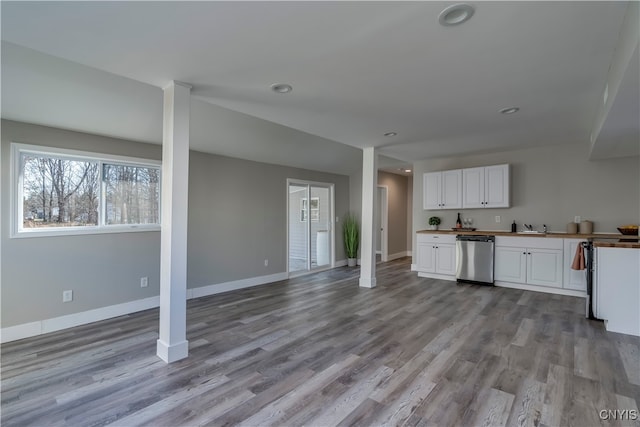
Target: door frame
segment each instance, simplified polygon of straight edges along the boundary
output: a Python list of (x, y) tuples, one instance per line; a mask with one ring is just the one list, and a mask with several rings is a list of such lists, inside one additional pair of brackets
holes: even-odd
[(378, 189), (382, 189), (381, 196), (381, 200), (378, 200), (378, 205), (380, 208), (380, 216), (381, 214), (380, 222), (382, 230), (378, 230), (377, 237), (381, 240), (380, 244), (381, 250), (381, 262), (388, 262), (388, 185), (377, 185)]
[[(288, 277), (295, 277), (335, 268), (335, 184), (326, 182), (311, 181), (292, 178), (286, 178), (286, 213), (285, 217), (286, 223), (286, 252), (285, 256), (286, 262), (286, 272)], [(329, 190), (329, 200), (330, 204), (329, 215), (329, 232), (330, 240), (329, 247), (330, 251), (329, 258), (330, 262), (328, 266), (294, 272), (293, 275), (290, 271), (289, 258), (289, 237), (290, 206), (289, 189), (290, 185), (308, 186), (310, 198), (310, 186), (326, 188)], [(310, 265), (311, 243), (310, 233), (311, 221), (308, 221), (308, 226), (307, 230), (308, 234), (308, 265)], [(310, 204), (307, 204), (309, 210)], [(310, 215), (307, 216), (310, 220)]]

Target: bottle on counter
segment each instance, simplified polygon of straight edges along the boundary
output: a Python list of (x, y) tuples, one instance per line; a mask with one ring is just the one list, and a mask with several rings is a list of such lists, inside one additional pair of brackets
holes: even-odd
[(462, 223), (460, 215), (460, 213), (458, 213), (457, 216), (456, 224), (456, 228), (462, 228)]
[(511, 226), (511, 231), (512, 233), (516, 233), (517, 231), (517, 226), (515, 220), (514, 220)]

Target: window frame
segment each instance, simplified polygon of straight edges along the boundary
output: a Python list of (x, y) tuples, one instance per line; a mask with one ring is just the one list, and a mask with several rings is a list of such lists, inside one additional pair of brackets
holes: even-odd
[[(309, 208), (309, 215), (311, 218), (311, 222), (320, 222), (320, 197), (311, 197), (311, 202), (316, 201), (318, 202), (316, 208), (312, 208), (310, 203)], [(305, 206), (307, 201), (307, 197), (301, 198), (301, 209), (300, 222), (307, 222), (306, 215), (306, 210)], [(316, 212), (315, 219), (312, 213)]]
[[(11, 142), (10, 180), (11, 238), (24, 238), (117, 233), (160, 231), (162, 219), (162, 161), (156, 160), (91, 152), (69, 149)], [(22, 158), (22, 153), (58, 158), (75, 161), (96, 162), (99, 166), (99, 206), (98, 225), (39, 228), (28, 229), (23, 228), (24, 214), (23, 192), (24, 188), (24, 168)], [(117, 165), (147, 168), (151, 167), (160, 169), (159, 180), (159, 214), (160, 224), (115, 224), (109, 225), (105, 223), (106, 204), (105, 185), (103, 181), (103, 167), (104, 163)]]

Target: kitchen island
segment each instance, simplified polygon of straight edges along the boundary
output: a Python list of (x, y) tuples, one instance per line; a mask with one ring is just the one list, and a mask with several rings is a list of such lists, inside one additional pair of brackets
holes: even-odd
[(640, 244), (631, 242), (608, 242), (594, 241), (596, 262), (595, 277), (594, 313), (597, 318), (604, 320), (605, 326), (608, 331), (640, 336)]

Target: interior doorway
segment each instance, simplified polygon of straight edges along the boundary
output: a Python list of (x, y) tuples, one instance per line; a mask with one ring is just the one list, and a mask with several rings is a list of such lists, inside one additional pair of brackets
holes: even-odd
[(377, 196), (376, 224), (377, 228), (376, 239), (376, 258), (377, 262), (388, 262), (388, 186), (377, 186)]
[(287, 210), (288, 214), (287, 223), (287, 270), (290, 277), (315, 271), (334, 267), (334, 246), (335, 242), (333, 230), (334, 206), (334, 184), (312, 182), (289, 179), (287, 183)]

